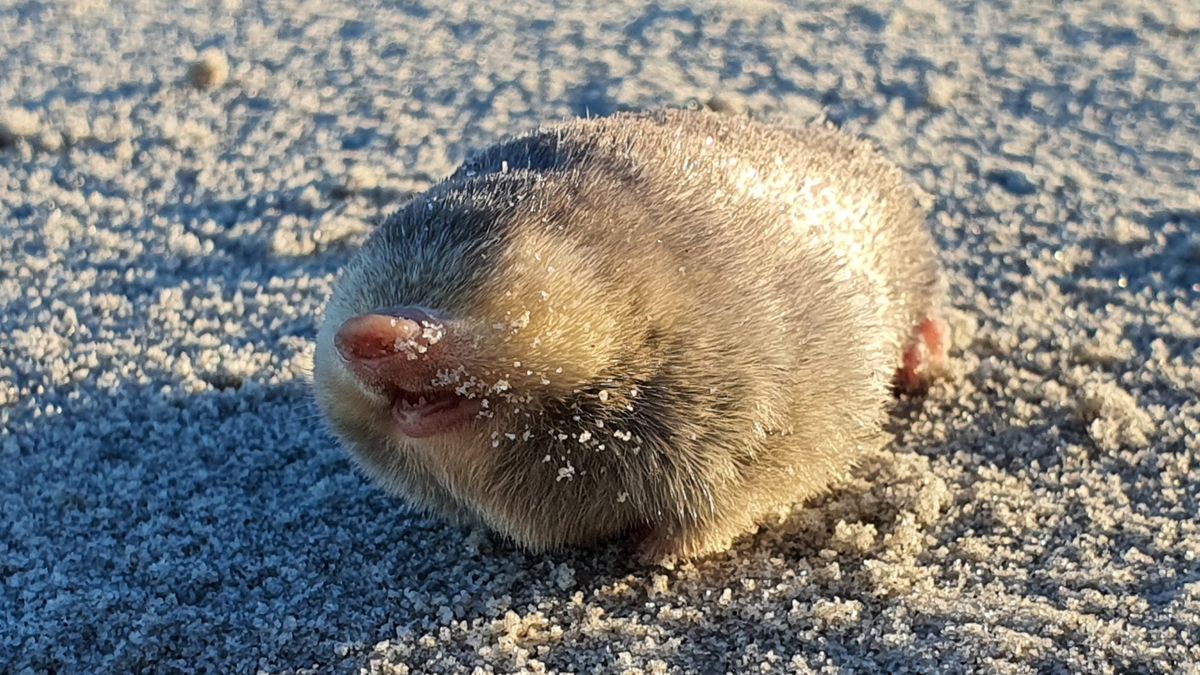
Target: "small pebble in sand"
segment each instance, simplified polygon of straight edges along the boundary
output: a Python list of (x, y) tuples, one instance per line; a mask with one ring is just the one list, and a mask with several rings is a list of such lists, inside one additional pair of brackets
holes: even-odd
[(189, 71), (189, 80), (194, 88), (204, 91), (215, 89), (223, 85), (229, 77), (229, 63), (224, 53), (217, 49), (211, 48), (203, 51), (192, 65)]

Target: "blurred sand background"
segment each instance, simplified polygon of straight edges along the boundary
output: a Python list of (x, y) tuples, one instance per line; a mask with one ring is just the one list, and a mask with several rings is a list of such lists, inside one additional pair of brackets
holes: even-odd
[[(1195, 672), (1200, 656), (1200, 13), (1195, 2), (990, 2), (637, 4), (417, 2), (384, 6), (346, 2), (0, 1), (0, 672), (540, 672)], [(556, 117), (709, 101), (724, 109), (802, 121), (819, 114), (876, 142), (937, 200), (930, 222), (945, 253), (957, 327), (955, 378), (894, 410), (895, 443), (863, 464), (850, 484), (715, 558), (670, 569), (638, 567), (623, 548), (529, 556), (484, 532), (463, 532), (412, 515), (361, 477), (316, 419), (303, 372), (319, 313), (338, 268), (389, 208), (452, 171), (470, 150)]]

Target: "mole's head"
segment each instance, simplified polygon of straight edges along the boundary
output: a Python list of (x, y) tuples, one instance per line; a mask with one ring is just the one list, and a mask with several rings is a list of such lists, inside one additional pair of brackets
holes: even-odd
[(582, 222), (579, 198), (546, 187), (544, 178), (511, 174), (438, 187), (408, 204), (377, 230), (339, 280), (318, 337), (314, 382), (318, 402), (333, 428), (371, 475), (421, 505), (444, 514), (471, 513), (526, 544), (543, 547), (604, 534), (635, 524), (633, 513), (622, 515), (629, 491), (625, 473), (649, 434), (637, 421), (651, 401), (637, 398), (657, 367), (653, 331), (643, 308), (655, 292), (619, 270), (625, 255), (602, 255)]

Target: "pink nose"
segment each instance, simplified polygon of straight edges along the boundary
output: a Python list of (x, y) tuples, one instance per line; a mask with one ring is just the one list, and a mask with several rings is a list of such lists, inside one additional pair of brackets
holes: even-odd
[(445, 325), (425, 310), (414, 307), (389, 307), (353, 317), (344, 322), (335, 335), (334, 344), (341, 357), (347, 361), (371, 360), (390, 357), (403, 354), (417, 356), (424, 354), (445, 335)]
[(334, 337), (334, 346), (348, 369), (370, 388), (382, 391), (399, 389), (412, 390), (427, 390), (440, 370), (452, 370), (451, 357), (443, 340), (448, 337), (450, 324), (428, 310), (415, 307), (401, 306), (381, 308), (346, 320), (339, 328)]

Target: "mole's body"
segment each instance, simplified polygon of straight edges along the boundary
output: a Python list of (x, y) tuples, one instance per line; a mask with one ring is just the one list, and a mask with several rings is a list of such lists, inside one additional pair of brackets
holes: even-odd
[(937, 320), (940, 284), (935, 250), (913, 188), (869, 147), (827, 127), (793, 130), (704, 113), (662, 112), (569, 122), (505, 141), (470, 160), (447, 180), (412, 200), (375, 232), (339, 280), (317, 342), (315, 384), (319, 403), (333, 427), (369, 474), (421, 507), (454, 519), (479, 521), (538, 550), (639, 532), (646, 553), (700, 554), (724, 548), (766, 513), (822, 491), (850, 468), (857, 455), (882, 441), (881, 425), (894, 377), (909, 389), (920, 385), (945, 351), (944, 324)]

